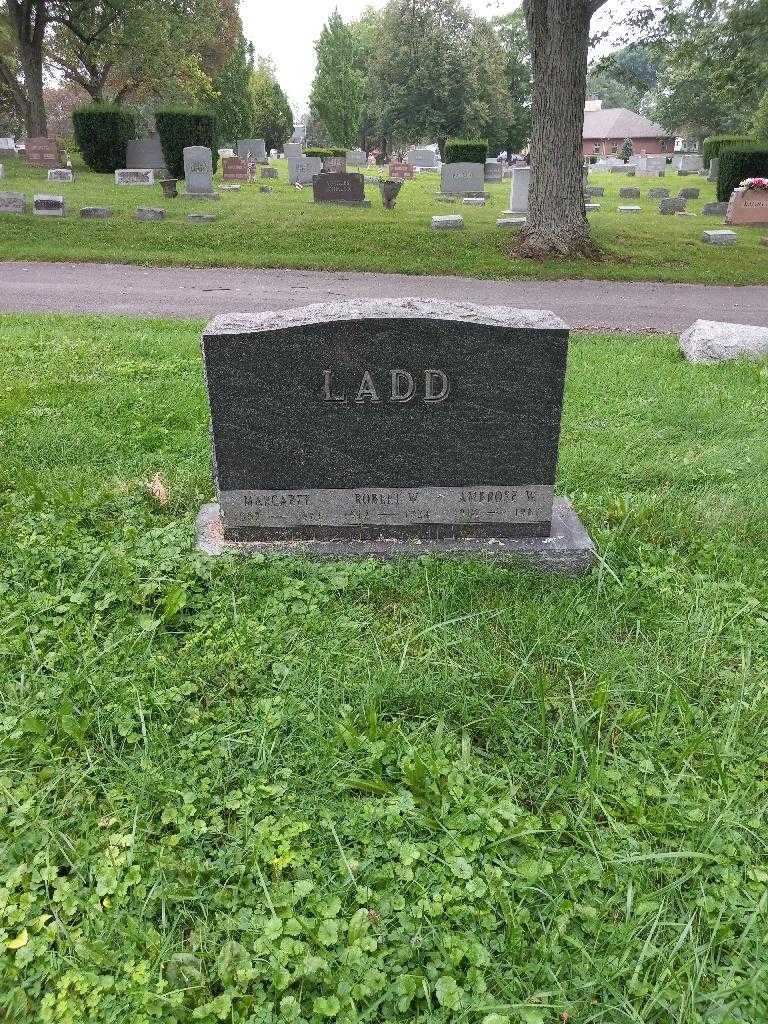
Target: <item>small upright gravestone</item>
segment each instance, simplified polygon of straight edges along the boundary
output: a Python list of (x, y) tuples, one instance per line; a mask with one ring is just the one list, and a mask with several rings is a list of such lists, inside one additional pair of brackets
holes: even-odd
[(4, 166), (1, 162), (0, 164), (0, 180), (4, 178), (5, 175)]
[(270, 551), (339, 556), (445, 553), (527, 557), (547, 567), (581, 571), (593, 564), (594, 549), (569, 504), (553, 499), (568, 339), (568, 327), (551, 313), (410, 299), (320, 305), (254, 316), (218, 317), (203, 332), (203, 352), (211, 418), (218, 506), (204, 506), (199, 521), (199, 545), (208, 553)]
[(240, 157), (232, 156), (222, 157), (222, 179), (225, 181), (249, 181), (249, 170), (247, 161)]
[(367, 155), (362, 149), (358, 148), (346, 152), (346, 162), (348, 166), (355, 167), (365, 167), (367, 164)]
[(27, 139), (25, 146), (25, 161), (28, 166), (40, 168), (60, 168), (65, 162), (65, 153), (57, 140), (44, 137), (35, 137)]
[(768, 226), (768, 188), (739, 187), (733, 190), (727, 207), (726, 218), (726, 223), (730, 225), (741, 225)]
[(97, 206), (95, 207), (85, 207), (80, 209), (80, 217), (83, 219), (108, 219), (112, 217), (112, 208), (108, 207)]
[(503, 164), (499, 161), (494, 159), (492, 160), (486, 160), (484, 174), (484, 180), (488, 183), (501, 183), (503, 180)]
[(70, 183), (74, 181), (74, 174), (72, 170), (68, 168), (48, 169), (47, 180), (52, 181), (66, 183)]
[(213, 175), (212, 152), (208, 147), (200, 146), (191, 146), (183, 148), (183, 156), (186, 190), (187, 194), (207, 196), (213, 195)]
[(619, 196), (622, 198), (640, 198), (641, 192), (639, 188), (633, 187), (623, 187), (619, 189)]
[(413, 179), (414, 175), (414, 167), (406, 162), (392, 161), (389, 164), (389, 178), (393, 180), (400, 180), (404, 181)]
[(531, 168), (526, 166), (515, 166), (513, 172), (510, 193), (510, 206), (509, 213), (516, 214), (527, 215), (528, 211), (528, 200), (531, 176)]
[(352, 207), (359, 207), (370, 206), (369, 202), (365, 200), (364, 185), (365, 180), (363, 174), (352, 172), (335, 173), (331, 172), (315, 175), (312, 180), (313, 190), (313, 198), (315, 203), (328, 203)]
[(158, 179), (169, 177), (160, 140), (158, 133), (152, 133), (148, 137), (129, 141), (126, 148), (126, 169), (152, 169)]

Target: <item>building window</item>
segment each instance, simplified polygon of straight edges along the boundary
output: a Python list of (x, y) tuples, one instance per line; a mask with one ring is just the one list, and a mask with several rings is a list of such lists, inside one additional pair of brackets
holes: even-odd
[(611, 152), (615, 154), (618, 152), (618, 145), (617, 143), (613, 143), (611, 147)]

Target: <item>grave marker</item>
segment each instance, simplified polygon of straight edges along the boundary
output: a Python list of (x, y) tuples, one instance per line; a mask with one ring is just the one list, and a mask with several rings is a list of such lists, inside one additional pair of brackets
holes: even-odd
[(25, 162), (27, 166), (41, 168), (58, 168), (66, 162), (66, 156), (63, 149), (57, 140), (44, 137), (34, 137), (27, 139), (25, 149)]
[(483, 193), (485, 179), (484, 164), (469, 162), (457, 162), (449, 164), (443, 163), (441, 169), (441, 189), (444, 194), (451, 195), (475, 195)]
[(322, 162), (320, 158), (314, 157), (302, 157), (298, 158), (288, 158), (288, 175), (290, 184), (311, 184), (315, 175), (319, 174), (322, 170)]
[(249, 170), (247, 161), (240, 157), (232, 156), (222, 157), (222, 177), (224, 181), (249, 181)]
[(768, 189), (739, 187), (733, 190), (728, 204), (726, 216), (726, 224), (733, 225), (768, 226)]
[(115, 184), (118, 186), (150, 186), (154, 185), (154, 171), (150, 168), (127, 168), (115, 170)]
[(33, 212), (35, 215), (51, 217), (63, 217), (66, 213), (66, 206), (64, 196), (60, 195), (38, 194), (33, 196)]
[(266, 148), (264, 139), (244, 139), (237, 142), (236, 152), (239, 157), (247, 160), (249, 153), (257, 163), (267, 163), (267, 157)]
[(0, 214), (22, 214), (26, 213), (26, 198), (23, 192), (7, 191), (5, 192), (0, 192)]
[(370, 206), (369, 202), (365, 200), (364, 187), (365, 180), (363, 175), (357, 172), (325, 173), (315, 175), (312, 180), (313, 192), (313, 199), (315, 203), (329, 203), (353, 207)]
[(423, 554), (429, 551), (527, 556), (552, 568), (584, 570), (593, 562), (594, 549), (569, 505), (553, 499), (568, 339), (567, 326), (551, 313), (412, 299), (336, 303), (246, 317), (218, 317), (203, 332), (203, 353), (210, 406), (218, 507), (204, 506), (199, 522), (199, 545), (208, 552), (277, 550), (323, 554)]
[(213, 174), (212, 153), (209, 147), (202, 146), (188, 146), (183, 149), (183, 155), (186, 191), (189, 194), (209, 196), (213, 194)]

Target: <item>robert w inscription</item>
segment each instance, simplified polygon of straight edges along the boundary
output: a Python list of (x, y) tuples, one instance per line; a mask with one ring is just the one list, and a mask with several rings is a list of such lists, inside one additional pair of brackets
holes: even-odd
[(330, 304), (251, 317), (219, 317), (206, 328), (203, 342), (222, 530), (226, 540), (524, 537), (549, 536), (567, 349), (568, 328), (550, 313), (407, 299)]

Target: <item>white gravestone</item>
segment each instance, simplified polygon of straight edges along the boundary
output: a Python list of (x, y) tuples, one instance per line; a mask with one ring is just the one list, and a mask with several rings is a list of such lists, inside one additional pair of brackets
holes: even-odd
[(284, 155), (286, 159), (301, 159), (303, 155), (303, 148), (301, 143), (286, 143), (284, 149)]
[(52, 181), (70, 183), (74, 181), (74, 174), (72, 170), (67, 168), (48, 169), (47, 180)]
[(513, 170), (510, 192), (510, 213), (517, 214), (527, 215), (528, 211), (528, 201), (531, 173), (531, 168), (527, 166), (515, 166)]
[(183, 155), (186, 191), (191, 194), (208, 195), (213, 194), (213, 176), (212, 153), (208, 147), (200, 146), (190, 146), (184, 148)]

